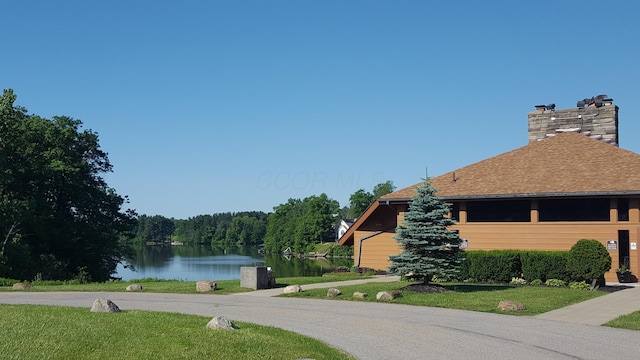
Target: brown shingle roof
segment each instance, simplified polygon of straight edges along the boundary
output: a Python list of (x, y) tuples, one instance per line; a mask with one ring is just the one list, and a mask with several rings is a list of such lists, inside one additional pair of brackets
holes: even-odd
[[(563, 133), (557, 135), (447, 173), (431, 179), (431, 185), (438, 189), (439, 196), (452, 198), (506, 196), (538, 196), (556, 194), (578, 195), (582, 193), (620, 193), (629, 192), (640, 193), (640, 155), (577, 133)], [(415, 195), (417, 184), (383, 196), (383, 199), (408, 199)]]

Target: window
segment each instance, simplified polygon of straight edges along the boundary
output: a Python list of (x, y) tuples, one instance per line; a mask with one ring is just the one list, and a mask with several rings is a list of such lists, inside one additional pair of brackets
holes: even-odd
[(471, 201), (467, 203), (467, 222), (531, 222), (530, 200), (497, 200), (495, 201)]
[(617, 203), (618, 215), (618, 221), (629, 221), (629, 200), (620, 198)]
[(593, 198), (591, 199), (542, 199), (538, 201), (539, 213), (539, 221), (609, 221), (610, 217), (610, 202), (608, 198)]
[(460, 207), (459, 203), (458, 202), (450, 204), (451, 219), (456, 220), (454, 221), (459, 221)]

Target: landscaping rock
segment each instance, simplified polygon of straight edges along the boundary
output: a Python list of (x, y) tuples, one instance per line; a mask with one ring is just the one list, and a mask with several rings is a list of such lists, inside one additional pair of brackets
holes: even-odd
[(116, 313), (121, 311), (117, 305), (110, 300), (108, 299), (100, 298), (95, 300), (91, 308), (91, 312), (99, 312)]
[(19, 282), (14, 284), (13, 283), (12, 290), (29, 290), (33, 288), (33, 287), (31, 284)]
[(396, 290), (392, 291), (382, 291), (377, 293), (376, 298), (378, 300), (383, 300), (388, 301), (393, 300), (402, 296), (400, 292)]
[(327, 293), (327, 297), (335, 297), (340, 295), (343, 293), (338, 289), (334, 288), (330, 288)]
[(283, 293), (297, 293), (302, 292), (302, 287), (299, 285), (290, 285), (286, 287), (285, 287), (283, 291)]
[(199, 292), (206, 292), (213, 291), (217, 289), (217, 285), (216, 282), (212, 281), (198, 281), (196, 284), (196, 291)]
[(209, 321), (209, 322), (206, 326), (207, 328), (214, 329), (232, 330), (236, 330), (237, 328), (230, 320), (225, 317), (219, 316), (218, 316)]
[(363, 299), (369, 296), (368, 295), (367, 293), (358, 292), (354, 292), (353, 295), (354, 299), (355, 298)]
[(142, 286), (138, 284), (132, 284), (128, 286), (127, 285), (126, 291), (140, 291), (142, 290)]
[(527, 308), (523, 304), (511, 301), (500, 301), (498, 307), (500, 310), (505, 311), (519, 311), (524, 310)]

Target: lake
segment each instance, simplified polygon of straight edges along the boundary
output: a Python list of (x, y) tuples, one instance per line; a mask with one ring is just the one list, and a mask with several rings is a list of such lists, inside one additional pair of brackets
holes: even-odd
[[(320, 276), (325, 273), (334, 271), (336, 267), (343, 266), (350, 267), (353, 263), (353, 259), (302, 259), (295, 257), (273, 254), (259, 255), (257, 248), (215, 249), (204, 246), (181, 245), (177, 246), (163, 245), (154, 245), (152, 246), (141, 246), (136, 251), (136, 258), (125, 265), (119, 265), (115, 277), (120, 277), (126, 281), (134, 279), (150, 278), (183, 280), (188, 281), (211, 280), (235, 280), (240, 279), (240, 267), (247, 266), (267, 266), (272, 268), (275, 277)], [(133, 265), (134, 272), (129, 265)]]

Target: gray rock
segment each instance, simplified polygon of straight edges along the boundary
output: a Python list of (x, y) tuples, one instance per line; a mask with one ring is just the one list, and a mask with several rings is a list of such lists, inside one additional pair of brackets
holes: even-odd
[(500, 301), (498, 307), (500, 310), (505, 311), (518, 311), (525, 310), (526, 308), (524, 304), (519, 303), (511, 301)]
[(99, 312), (116, 313), (121, 311), (117, 305), (110, 300), (108, 299), (100, 298), (95, 300), (91, 308), (91, 312)]
[(199, 292), (206, 292), (213, 291), (217, 289), (217, 283), (213, 281), (198, 281), (196, 284), (196, 291)]
[(221, 316), (217, 316), (219, 317), (215, 317), (211, 320), (209, 322), (206, 326), (207, 328), (214, 329), (232, 330), (236, 330), (237, 328), (230, 320), (225, 317)]
[(353, 295), (354, 298), (364, 299), (364, 298), (368, 297), (368, 295), (367, 293), (359, 292), (354, 292)]
[(335, 297), (340, 295), (343, 293), (338, 289), (334, 288), (330, 288), (327, 293), (327, 297)]
[(14, 284), (13, 283), (12, 290), (29, 290), (33, 288), (33, 287), (31, 284), (19, 282)]
[(142, 286), (138, 284), (132, 284), (128, 286), (127, 285), (126, 291), (140, 291), (142, 290)]
[(377, 293), (376, 298), (378, 300), (383, 300), (388, 301), (393, 300), (402, 296), (400, 292), (396, 290), (392, 291), (382, 291)]
[(283, 293), (297, 293), (302, 292), (302, 287), (299, 285), (290, 285), (286, 287), (285, 287), (283, 291)]

